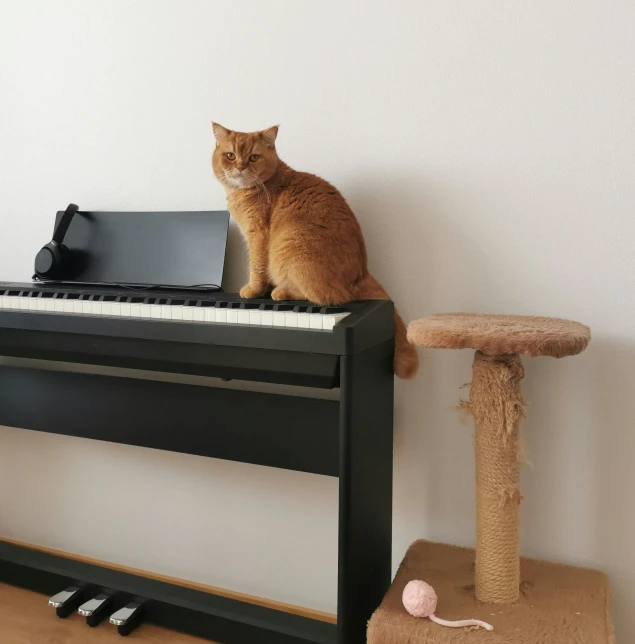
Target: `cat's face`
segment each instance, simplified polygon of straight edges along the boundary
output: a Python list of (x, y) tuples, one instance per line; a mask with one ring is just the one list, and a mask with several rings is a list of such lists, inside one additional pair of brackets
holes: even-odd
[(212, 167), (217, 178), (230, 189), (237, 189), (252, 188), (260, 185), (272, 177), (279, 162), (275, 147), (275, 141), (279, 127), (275, 126), (261, 132), (245, 133), (231, 131), (213, 122), (213, 129), (216, 141), (216, 145), (212, 157)]

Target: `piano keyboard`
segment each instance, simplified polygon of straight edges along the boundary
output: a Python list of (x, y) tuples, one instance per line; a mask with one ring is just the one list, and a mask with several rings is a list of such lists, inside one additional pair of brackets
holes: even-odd
[(172, 297), (147, 297), (139, 295), (127, 296), (49, 291), (38, 291), (0, 290), (0, 310), (56, 313), (77, 316), (96, 316), (122, 318), (139, 318), (202, 324), (228, 324), (269, 327), (281, 327), (332, 332), (336, 324), (351, 312), (338, 308), (255, 301), (225, 301), (217, 299), (180, 299)]

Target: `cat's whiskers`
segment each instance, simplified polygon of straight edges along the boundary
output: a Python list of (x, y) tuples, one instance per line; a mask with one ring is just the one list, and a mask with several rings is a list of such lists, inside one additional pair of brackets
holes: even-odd
[(263, 195), (267, 204), (270, 204), (271, 200), (267, 189), (264, 183), (260, 177), (254, 173), (249, 176), (254, 182), (257, 189), (260, 194), (261, 189), (263, 194)]

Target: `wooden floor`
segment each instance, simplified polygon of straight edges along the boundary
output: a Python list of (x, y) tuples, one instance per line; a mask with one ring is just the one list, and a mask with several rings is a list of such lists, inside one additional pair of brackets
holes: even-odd
[(0, 583), (0, 643), (5, 644), (119, 644), (123, 642), (143, 642), (159, 644), (209, 644), (210, 641), (184, 635), (149, 625), (143, 625), (126, 638), (119, 638), (115, 627), (106, 622), (96, 628), (87, 627), (83, 618), (76, 614), (64, 619), (57, 618), (53, 609), (48, 606), (44, 596)]

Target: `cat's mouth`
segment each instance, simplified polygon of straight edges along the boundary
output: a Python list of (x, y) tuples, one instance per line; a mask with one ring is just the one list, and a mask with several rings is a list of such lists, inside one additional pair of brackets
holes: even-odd
[(231, 174), (227, 173), (226, 172), (225, 177), (226, 182), (231, 186), (237, 188), (249, 188), (254, 186), (257, 182), (250, 175), (246, 175), (242, 173), (235, 172)]

